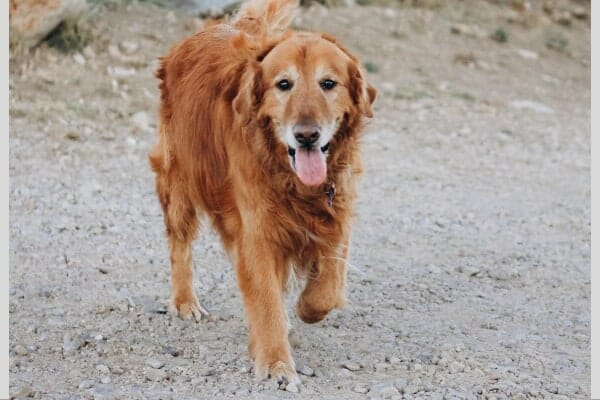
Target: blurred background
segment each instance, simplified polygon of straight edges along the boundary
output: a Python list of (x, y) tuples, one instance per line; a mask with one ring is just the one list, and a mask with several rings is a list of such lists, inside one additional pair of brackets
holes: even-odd
[(278, 392), (276, 382), (254, 383), (246, 350), (247, 332), (233, 270), (210, 228), (205, 226), (193, 249), (198, 296), (213, 316), (197, 324), (170, 318), (165, 312), (170, 294), (170, 270), (162, 217), (146, 155), (156, 141), (157, 59), (176, 43), (200, 29), (206, 19), (226, 17), (239, 6), (237, 2), (177, 0), (10, 0), (10, 393), (14, 398), (277, 398), (470, 399), (589, 398), (590, 281), (590, 1), (552, 0), (356, 0), (304, 1), (293, 27), (330, 33), (358, 55), (369, 80), (378, 90), (374, 118), (368, 122), (363, 138), (365, 174), (362, 178), (348, 276), (348, 307), (315, 326), (302, 325), (293, 314), (294, 293), (290, 294), (291, 341), (303, 384), (300, 395)]

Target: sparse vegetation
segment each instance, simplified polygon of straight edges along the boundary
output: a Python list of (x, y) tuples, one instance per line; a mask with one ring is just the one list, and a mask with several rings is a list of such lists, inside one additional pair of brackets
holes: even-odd
[(504, 43), (508, 41), (508, 35), (506, 31), (502, 28), (500, 28), (502, 27), (498, 28), (492, 33), (491, 38), (496, 41), (500, 43)]
[(451, 92), (450, 94), (454, 97), (470, 102), (474, 102), (476, 100), (475, 96), (468, 92), (462, 91), (459, 91), (455, 92)]
[(561, 33), (557, 31), (552, 31), (546, 35), (545, 42), (546, 47), (561, 52), (566, 52), (568, 47), (569, 43), (568, 39)]
[(379, 68), (375, 63), (368, 61), (364, 63), (364, 67), (368, 73), (377, 73), (379, 72)]
[(47, 36), (45, 40), (49, 46), (55, 48), (64, 53), (69, 53), (82, 50), (84, 48), (93, 40), (94, 36), (92, 31), (86, 19), (83, 18), (75, 21), (65, 21), (60, 24)]

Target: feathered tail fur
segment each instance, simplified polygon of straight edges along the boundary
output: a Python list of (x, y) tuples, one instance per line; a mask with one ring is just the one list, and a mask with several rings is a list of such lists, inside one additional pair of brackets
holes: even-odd
[(242, 4), (240, 9), (230, 22), (233, 26), (251, 35), (260, 37), (264, 41), (275, 41), (281, 38), (285, 33), (289, 27), (299, 6), (299, 0), (250, 0)]

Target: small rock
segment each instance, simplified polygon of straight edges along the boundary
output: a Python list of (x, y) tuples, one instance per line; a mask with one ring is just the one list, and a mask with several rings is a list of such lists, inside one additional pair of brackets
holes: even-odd
[(539, 57), (538, 53), (535, 52), (527, 49), (522, 49), (518, 48), (520, 49), (515, 49), (515, 52), (524, 59), (529, 60), (537, 60)]
[(566, 11), (561, 11), (555, 10), (552, 15), (552, 19), (557, 23), (564, 26), (570, 26), (572, 21), (571, 20), (571, 13), (570, 13)]
[(588, 12), (586, 8), (584, 7), (578, 6), (574, 6), (571, 11), (571, 13), (575, 18), (582, 19), (587, 19), (588, 17)]
[(365, 386), (359, 385), (355, 386), (354, 386), (352, 390), (357, 393), (364, 394), (368, 393), (369, 392), (369, 388)]
[(530, 110), (539, 113), (546, 114), (550, 114), (554, 112), (552, 108), (542, 103), (530, 100), (515, 100), (510, 103), (510, 106), (516, 109), (523, 110)]
[(70, 131), (66, 133), (65, 137), (70, 140), (77, 141), (81, 140), (81, 136), (79, 132), (74, 131)]
[(101, 378), (101, 383), (105, 384), (109, 384), (111, 382), (111, 378), (109, 376), (105, 376)]
[(109, 399), (114, 399), (115, 397), (114, 393), (115, 389), (114, 385), (109, 384), (105, 385), (99, 385), (90, 389), (89, 392), (92, 396), (94, 400)]
[(137, 42), (129, 41), (124, 41), (120, 43), (119, 44), (119, 49), (124, 53), (128, 55), (130, 55), (134, 53), (139, 49), (139, 45)]
[(63, 344), (62, 349), (65, 356), (71, 355), (78, 351), (84, 344), (84, 342), (81, 338), (77, 337), (73, 337), (68, 333), (63, 336)]
[(291, 382), (287, 384), (285, 388), (286, 391), (294, 393), (298, 393), (299, 391), (299, 390), (298, 386), (294, 383)]
[(79, 389), (88, 389), (94, 386), (95, 382), (94, 380), (83, 380), (78, 386)]
[(457, 23), (452, 26), (450, 30), (453, 34), (469, 36), (474, 37), (482, 37), (486, 34), (479, 28), (475, 26), (466, 25), (466, 24)]
[(156, 359), (151, 359), (146, 361), (146, 364), (152, 368), (156, 369), (160, 369), (161, 368), (165, 365), (164, 362), (161, 361)]
[(111, 57), (116, 58), (120, 58), (122, 57), (121, 53), (119, 49), (116, 45), (112, 44), (108, 46), (108, 52)]
[(118, 366), (114, 366), (110, 368), (111, 373), (115, 374), (116, 375), (122, 375), (125, 371), (124, 369)]
[(394, 386), (402, 393), (404, 392), (408, 385), (408, 380), (404, 378), (399, 378), (394, 381)]
[(110, 371), (109, 367), (105, 365), (101, 364), (97, 364), (95, 369), (104, 374), (108, 374)]
[(392, 384), (388, 383), (377, 383), (379, 384), (372, 385), (370, 389), (370, 393), (371, 397), (387, 399), (390, 399), (394, 396), (399, 394), (398, 390)]
[(145, 373), (146, 379), (150, 381), (158, 382), (163, 381), (166, 377), (167, 375), (165, 371), (160, 369), (147, 369)]
[(148, 115), (145, 111), (138, 111), (131, 116), (130, 120), (133, 125), (141, 131), (146, 132), (150, 130), (150, 121)]
[(164, 345), (162, 348), (164, 353), (168, 354), (174, 357), (178, 357), (180, 354), (180, 353), (177, 349), (173, 347), (168, 345)]
[(410, 384), (404, 389), (404, 393), (407, 394), (413, 394), (417, 393), (422, 390), (421, 389), (418, 385)]
[(94, 51), (90, 46), (86, 46), (83, 50), (83, 55), (89, 59), (93, 59), (97, 56), (96, 55)]
[(86, 61), (82, 54), (78, 53), (74, 55), (73, 58), (76, 63), (83, 66), (84, 65), (86, 64)]
[(117, 77), (127, 77), (132, 76), (136, 74), (136, 70), (133, 68), (125, 68), (117, 66), (113, 67), (110, 66), (106, 68), (109, 74), (109, 75)]
[(307, 365), (305, 364), (301, 364), (296, 367), (296, 371), (301, 374), (307, 376), (314, 376), (315, 374), (313, 369)]
[(342, 367), (350, 371), (357, 371), (361, 369), (361, 366), (357, 363), (351, 361), (347, 361), (342, 363)]
[(198, 370), (198, 375), (201, 376), (211, 376), (215, 374), (216, 372), (214, 368), (204, 368), (199, 371)]
[(450, 373), (454, 374), (459, 373), (464, 371), (465, 367), (464, 365), (457, 361), (453, 361), (449, 366), (449, 369)]
[(32, 398), (35, 396), (35, 392), (28, 386), (23, 386), (11, 395), (11, 399), (14, 398)]
[(176, 22), (177, 20), (177, 18), (174, 12), (173, 11), (169, 11), (166, 15), (165, 17), (168, 23), (172, 24)]
[(16, 345), (13, 349), (14, 353), (20, 356), (24, 356), (28, 354), (28, 350), (22, 345)]

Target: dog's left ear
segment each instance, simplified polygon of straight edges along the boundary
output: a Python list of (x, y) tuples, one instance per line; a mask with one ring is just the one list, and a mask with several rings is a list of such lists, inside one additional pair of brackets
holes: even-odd
[(241, 120), (243, 125), (249, 124), (255, 115), (256, 108), (262, 100), (263, 93), (262, 76), (262, 71), (259, 64), (256, 62), (249, 62), (245, 67), (239, 81), (238, 89), (237, 93), (232, 102), (233, 108), (237, 118)]
[(349, 66), (348, 70), (349, 76), (349, 92), (353, 102), (364, 116), (371, 118), (373, 116), (372, 105), (376, 98), (377, 94), (376, 89), (365, 80), (362, 72), (356, 63), (352, 62)]

